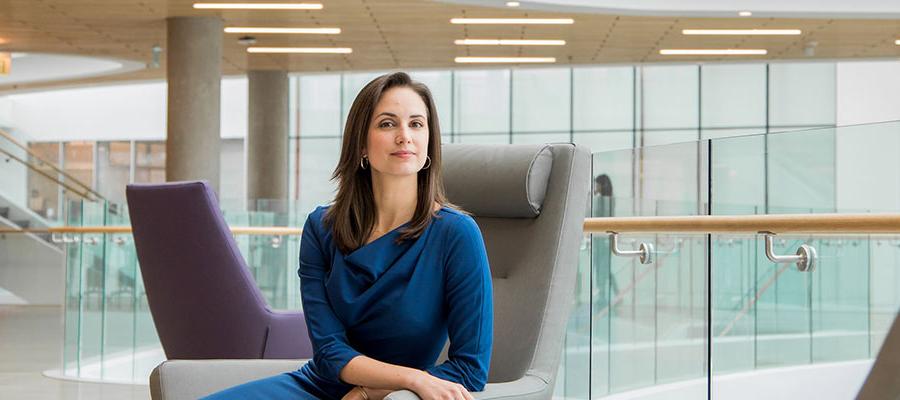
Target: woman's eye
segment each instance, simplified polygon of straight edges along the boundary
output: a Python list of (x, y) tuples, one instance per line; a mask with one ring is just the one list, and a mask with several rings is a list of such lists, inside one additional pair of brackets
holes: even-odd
[(394, 124), (392, 121), (386, 120), (387, 121), (382, 121), (379, 125), (380, 128), (389, 128), (394, 126)]
[(413, 121), (411, 124), (412, 127), (418, 128), (422, 128), (424, 125), (422, 122), (418, 121)]

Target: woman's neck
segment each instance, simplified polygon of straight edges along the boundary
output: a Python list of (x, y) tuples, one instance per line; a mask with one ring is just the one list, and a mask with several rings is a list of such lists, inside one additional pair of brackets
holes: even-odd
[(398, 177), (373, 173), (372, 179), (374, 200), (377, 212), (375, 231), (379, 233), (387, 232), (412, 219), (417, 205), (417, 175)]

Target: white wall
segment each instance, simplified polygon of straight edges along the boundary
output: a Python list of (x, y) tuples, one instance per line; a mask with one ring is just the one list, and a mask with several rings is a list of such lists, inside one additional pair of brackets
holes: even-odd
[[(8, 125), (27, 136), (29, 141), (106, 140), (163, 140), (166, 135), (166, 83), (158, 81), (58, 90), (11, 95), (0, 99), (12, 103), (10, 114), (15, 118)], [(245, 77), (223, 78), (221, 89), (221, 137), (226, 138), (242, 138), (246, 136), (247, 124), (247, 81)]]
[[(900, 120), (900, 61), (869, 61), (865, 62), (843, 62), (837, 64), (837, 125), (845, 128), (838, 129), (835, 140), (837, 175), (836, 180), (837, 206), (838, 210), (900, 211), (900, 157), (900, 123), (870, 124), (875, 122)], [(849, 127), (858, 124), (869, 124)]]

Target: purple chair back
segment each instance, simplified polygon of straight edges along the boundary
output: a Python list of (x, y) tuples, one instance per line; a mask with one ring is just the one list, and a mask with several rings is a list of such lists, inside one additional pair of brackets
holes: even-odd
[[(237, 359), (260, 358), (304, 358), (312, 354), (302, 313), (274, 313), (270, 311), (247, 267), (230, 231), (221, 214), (214, 194), (206, 182), (179, 182), (165, 184), (129, 185), (126, 191), (136, 250), (152, 316), (161, 342), (168, 359)], [(277, 328), (288, 328), (276, 333)]]

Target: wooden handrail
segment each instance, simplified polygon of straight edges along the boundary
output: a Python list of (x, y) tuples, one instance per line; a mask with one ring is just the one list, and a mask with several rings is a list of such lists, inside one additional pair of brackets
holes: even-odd
[[(29, 155), (52, 169), (58, 173), (63, 175), (66, 179), (82, 187), (97, 199), (101, 199), (105, 200), (105, 198), (89, 186), (58, 167), (55, 164), (44, 159), (16, 139), (10, 134), (0, 128), (0, 135), (16, 146), (24, 150)], [(68, 189), (74, 191), (66, 185), (58, 180), (51, 178), (58, 183), (64, 186)], [(75, 192), (87, 199), (88, 197), (77, 191)], [(25, 164), (30, 165), (30, 163), (25, 162)]]
[(900, 233), (900, 213), (888, 214), (786, 214), (723, 216), (675, 216), (586, 218), (584, 222), (584, 232), (595, 233), (615, 232), (625, 233), (754, 233), (766, 231), (781, 234), (805, 233), (818, 234), (877, 234)]
[(59, 185), (76, 194), (84, 199), (91, 201), (90, 197), (87, 192), (83, 192), (59, 180), (48, 173), (31, 164), (8, 151), (0, 147), (0, 153), (4, 154), (8, 157), (24, 165), (36, 173), (49, 179)]
[[(895, 213), (883, 214), (801, 214), (718, 216), (620, 217), (586, 218), (583, 227), (584, 233), (604, 233), (608, 232), (629, 233), (748, 233), (769, 232), (784, 234), (804, 233), (809, 234), (895, 234), (900, 233), (900, 214)], [(116, 234), (131, 233), (131, 226), (63, 226), (44, 229), (22, 229), (0, 228), (0, 233), (66, 233), (70, 234), (101, 233)], [(298, 228), (286, 227), (231, 227), (232, 233), (240, 235), (277, 235), (281, 236), (300, 235), (302, 230)]]

